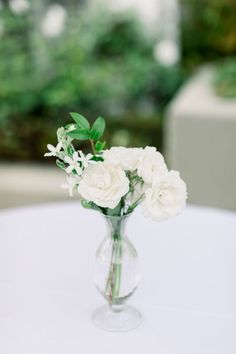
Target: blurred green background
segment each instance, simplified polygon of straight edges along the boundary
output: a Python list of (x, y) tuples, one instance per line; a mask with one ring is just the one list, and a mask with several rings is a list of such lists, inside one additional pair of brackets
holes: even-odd
[[(162, 129), (165, 109), (182, 85), (199, 65), (212, 61), (219, 66), (214, 82), (216, 92), (220, 95), (228, 97), (236, 96), (236, 15), (236, 0), (181, 0), (179, 4), (180, 60), (167, 65), (159, 60), (155, 55), (155, 46), (161, 36), (158, 30), (153, 34), (148, 33), (138, 19), (130, 13), (112, 13), (102, 6), (94, 8), (85, 1), (69, 1), (56, 4), (49, 1), (28, 1), (6, 0), (1, 2), (0, 18), (0, 160), (42, 160), (48, 142), (56, 143), (56, 128), (68, 122), (70, 111), (78, 111), (93, 121), (100, 114), (107, 120), (108, 128), (106, 138), (108, 144), (132, 146), (156, 145), (161, 151), (163, 140)], [(63, 29), (59, 32), (56, 27), (48, 26), (53, 17), (53, 11), (63, 23)]]

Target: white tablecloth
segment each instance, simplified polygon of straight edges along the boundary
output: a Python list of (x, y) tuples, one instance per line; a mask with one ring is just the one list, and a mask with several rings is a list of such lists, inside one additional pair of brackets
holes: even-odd
[(105, 233), (105, 225), (101, 216), (95, 212), (82, 209), (76, 202), (0, 211), (0, 354), (7, 354), (183, 354), (236, 354), (236, 214), (217, 210), (193, 207), (188, 207), (182, 215), (167, 222), (156, 223), (144, 218), (139, 210), (129, 219), (127, 231), (140, 256), (142, 273), (142, 282), (136, 294), (130, 299), (130, 303), (138, 308), (144, 316), (143, 324), (133, 331), (122, 333), (109, 333), (96, 328), (91, 320), (91, 312), (104, 301), (94, 288), (92, 277), (95, 252)]

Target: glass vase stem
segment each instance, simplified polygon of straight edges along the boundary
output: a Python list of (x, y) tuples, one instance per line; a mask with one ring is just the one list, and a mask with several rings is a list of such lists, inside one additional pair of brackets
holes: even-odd
[(114, 305), (118, 302), (115, 300), (119, 299), (120, 293), (121, 280), (122, 266), (122, 241), (120, 236), (117, 232), (114, 236), (112, 235), (114, 239), (112, 249), (111, 260), (107, 279), (106, 288), (107, 292), (109, 293), (108, 297), (109, 299), (110, 305)]
[(138, 270), (138, 258), (137, 253), (134, 247), (131, 243), (126, 235), (125, 230), (127, 215), (117, 216), (111, 216), (105, 215), (108, 229), (107, 235), (96, 252), (95, 282), (97, 288), (107, 301), (107, 305), (98, 308), (93, 314), (93, 320), (95, 324), (104, 329), (111, 331), (123, 331), (132, 329), (138, 326), (141, 322), (142, 316), (136, 309), (126, 304), (127, 301), (137, 288), (140, 278)]

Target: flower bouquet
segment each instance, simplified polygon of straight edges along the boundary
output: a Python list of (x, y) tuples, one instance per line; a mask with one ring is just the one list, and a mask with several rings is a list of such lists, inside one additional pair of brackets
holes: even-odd
[[(74, 122), (58, 129), (57, 133), (58, 143), (56, 147), (49, 144), (46, 156), (53, 156), (57, 158), (56, 164), (67, 173), (67, 184), (63, 186), (68, 189), (71, 197), (75, 192), (79, 195), (82, 206), (100, 212), (106, 219), (108, 230), (107, 236), (99, 248), (96, 255), (95, 278), (96, 287), (108, 302), (108, 306), (104, 306), (95, 311), (93, 315), (94, 322), (104, 329), (116, 331), (128, 330), (137, 326), (141, 321), (141, 314), (132, 307), (125, 305), (127, 299), (133, 294), (139, 283), (138, 259), (136, 250), (129, 240), (125, 233), (126, 220), (138, 205), (142, 205), (143, 214), (157, 221), (164, 220), (179, 214), (186, 205), (186, 186), (177, 171), (168, 171), (164, 158), (154, 147), (136, 148), (114, 147), (105, 150), (105, 142), (100, 141), (105, 129), (105, 120), (99, 116), (91, 126), (86, 118), (77, 113), (70, 113)], [(85, 154), (75, 147), (76, 140), (88, 140), (91, 145), (91, 153)]]

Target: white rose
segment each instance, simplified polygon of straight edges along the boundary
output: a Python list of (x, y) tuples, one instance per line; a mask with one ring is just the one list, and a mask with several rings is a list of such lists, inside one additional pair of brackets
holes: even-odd
[(109, 162), (117, 166), (120, 166), (123, 170), (128, 171), (133, 171), (137, 169), (137, 165), (141, 154), (143, 149), (141, 148), (135, 148), (115, 147), (110, 148), (112, 149), (106, 150), (105, 150), (103, 154), (104, 160)]
[(145, 183), (150, 184), (152, 184), (154, 178), (161, 176), (167, 173), (168, 171), (163, 157), (161, 153), (157, 151), (155, 147), (150, 147), (148, 146), (142, 151), (137, 168), (137, 174), (143, 179)]
[(187, 195), (185, 182), (181, 179), (177, 171), (170, 171), (165, 175), (155, 180), (152, 186), (146, 190), (145, 195), (145, 199), (143, 205), (145, 215), (150, 217), (157, 221), (164, 220), (170, 217), (177, 215), (185, 208)]
[(121, 199), (124, 195), (128, 193), (129, 189), (129, 181), (125, 174), (125, 172), (119, 167), (107, 162), (98, 162), (97, 164), (91, 165), (83, 172), (81, 181), (78, 187), (78, 191), (81, 196), (88, 201), (94, 202), (98, 206), (114, 209), (119, 203)]

